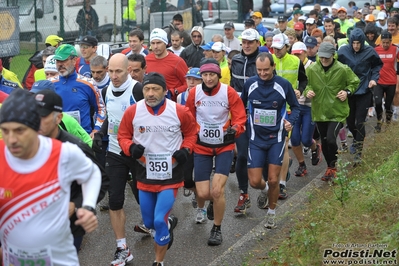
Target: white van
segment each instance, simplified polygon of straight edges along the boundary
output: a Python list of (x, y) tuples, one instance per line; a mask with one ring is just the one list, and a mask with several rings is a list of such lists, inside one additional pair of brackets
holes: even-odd
[[(49, 0), (36, 0), (36, 11), (33, 0), (0, 0), (0, 7), (12, 6), (19, 6), (19, 15), (20, 41), (33, 41), (43, 42), (48, 35), (54, 34), (64, 36), (64, 42), (75, 41), (78, 37), (78, 26), (76, 22), (76, 18), (79, 10), (83, 7), (84, 0), (64, 0), (63, 11), (63, 23), (60, 22), (60, 10), (59, 1)], [(99, 27), (97, 31), (97, 39), (100, 41), (111, 41), (114, 27), (114, 17), (117, 26), (116, 29), (118, 33), (122, 25), (121, 14), (121, 5), (114, 5), (114, 0), (91, 0), (92, 6), (98, 14), (99, 20)], [(64, 25), (64, 34), (60, 34), (61, 25)]]

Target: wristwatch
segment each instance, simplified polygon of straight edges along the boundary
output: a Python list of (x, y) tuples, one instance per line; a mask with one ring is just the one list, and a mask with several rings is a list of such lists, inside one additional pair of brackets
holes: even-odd
[(346, 90), (348, 96), (352, 95), (350, 94), (352, 93), (348, 90)]
[(96, 213), (96, 209), (86, 205), (84, 206), (82, 206), (82, 208), (90, 211), (94, 213), (94, 215), (98, 214)]

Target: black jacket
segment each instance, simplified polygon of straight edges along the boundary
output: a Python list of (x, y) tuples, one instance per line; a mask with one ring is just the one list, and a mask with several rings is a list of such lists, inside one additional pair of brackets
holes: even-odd
[[(59, 133), (56, 139), (62, 142), (69, 142), (77, 145), (85, 154), (90, 160), (99, 167), (102, 177), (101, 189), (97, 201), (97, 203), (101, 201), (104, 197), (109, 185), (109, 179), (105, 172), (105, 170), (100, 164), (96, 158), (92, 149), (85, 143), (81, 140), (75, 136), (59, 128)], [(81, 187), (75, 180), (71, 185), (71, 190), (70, 201), (74, 203), (76, 208), (82, 207), (83, 197)], [(70, 226), (73, 236), (83, 236), (85, 233), (84, 229), (80, 226), (75, 226), (75, 222), (77, 219), (75, 212), (70, 218)]]
[[(76, 22), (79, 26), (79, 34), (82, 36), (87, 35), (87, 31), (95, 31), (98, 29), (99, 23), (99, 19), (97, 13), (91, 6), (89, 11), (87, 11), (83, 6), (83, 8), (79, 10), (76, 20)], [(86, 19), (86, 14), (87, 16), (88, 19)]]
[(259, 52), (259, 48), (253, 54), (246, 56), (242, 50), (241, 53), (234, 56), (231, 61), (231, 82), (230, 84), (236, 91), (241, 92), (244, 86), (245, 81), (250, 77), (257, 75), (256, 66), (256, 58)]

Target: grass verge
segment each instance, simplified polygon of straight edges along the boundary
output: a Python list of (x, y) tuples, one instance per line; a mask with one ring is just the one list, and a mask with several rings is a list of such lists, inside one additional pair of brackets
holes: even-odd
[[(284, 240), (280, 241), (270, 250), (261, 253), (268, 255), (261, 258), (249, 254), (247, 265), (333, 265), (325, 259), (333, 259), (331, 255), (326, 258), (322, 258), (328, 248), (336, 252), (337, 259), (344, 260), (344, 265), (348, 265), (350, 259), (355, 259), (358, 265), (362, 259), (364, 260), (362, 265), (378, 265), (384, 261), (385, 265), (399, 265), (399, 255), (391, 253), (399, 247), (399, 180), (398, 176), (399, 168), (399, 124), (393, 123), (380, 134), (371, 134), (367, 137), (361, 164), (355, 168), (349, 163), (351, 156), (346, 154), (339, 157), (338, 179), (335, 185), (326, 185), (320, 189), (313, 190), (309, 196), (309, 202), (296, 216), (294, 225), (287, 233)], [(368, 250), (372, 252), (379, 249), (390, 253), (386, 255), (391, 258), (371, 257), (375, 254), (368, 254), (366, 259), (360, 257), (355, 258), (347, 257), (342, 252)], [(368, 246), (374, 244), (379, 246)]]

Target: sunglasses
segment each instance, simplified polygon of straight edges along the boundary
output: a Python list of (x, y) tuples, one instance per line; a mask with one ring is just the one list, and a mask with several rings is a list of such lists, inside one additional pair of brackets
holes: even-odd
[(192, 35), (192, 38), (201, 38), (201, 35)]

